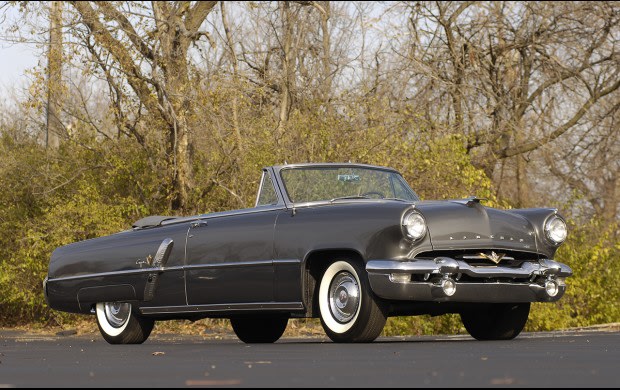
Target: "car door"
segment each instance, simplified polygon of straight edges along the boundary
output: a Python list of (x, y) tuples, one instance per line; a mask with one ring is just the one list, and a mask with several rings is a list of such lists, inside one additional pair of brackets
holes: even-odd
[(271, 207), (259, 207), (252, 209), (244, 210), (220, 215), (216, 214), (192, 223), (187, 240), (187, 253), (185, 270), (188, 305), (207, 305), (273, 302), (274, 271), (273, 266), (273, 232), (277, 211)]

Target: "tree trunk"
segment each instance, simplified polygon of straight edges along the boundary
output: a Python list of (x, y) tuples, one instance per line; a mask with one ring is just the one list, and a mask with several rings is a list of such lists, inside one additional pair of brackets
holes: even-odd
[(234, 94), (232, 100), (232, 105), (233, 127), (237, 141), (237, 144), (239, 151), (243, 152), (243, 147), (238, 115), (238, 101), (236, 89), (239, 87), (239, 67), (234, 47), (234, 43), (228, 18), (225, 6), (225, 2), (221, 2), (220, 4), (222, 16), (222, 21), (226, 36), (226, 40), (230, 54), (233, 70), (233, 82)]
[(323, 102), (328, 110), (332, 109), (329, 101), (331, 93), (333, 78), (330, 62), (331, 56), (331, 49), (330, 34), (328, 22), (330, 17), (330, 1), (322, 1), (321, 24), (322, 42), (323, 48), (322, 57), (323, 75), (321, 89)]
[(47, 105), (46, 120), (46, 131), (45, 142), (46, 148), (51, 148), (56, 149), (59, 145), (59, 138), (60, 134), (64, 133), (62, 122), (60, 120), (60, 114), (62, 110), (62, 1), (52, 1), (50, 11), (50, 29), (48, 55)]
[[(189, 156), (190, 143), (189, 134), (189, 121), (193, 112), (189, 74), (186, 58), (190, 42), (180, 33), (178, 28), (169, 29), (163, 41), (164, 58), (166, 58), (164, 69), (164, 78), (167, 84), (168, 96), (163, 99), (167, 101), (170, 112), (168, 116), (169, 134), (169, 141), (168, 151), (170, 158), (170, 164), (173, 175), (172, 180), (172, 190), (171, 206), (172, 210), (185, 211), (188, 206), (188, 198), (192, 172)], [(181, 23), (180, 19), (173, 17), (171, 23)]]
[(284, 79), (282, 82), (279, 114), (279, 120), (277, 128), (277, 138), (279, 138), (286, 132), (292, 103), (291, 97), (295, 73), (295, 58), (293, 44), (293, 29), (294, 25), (292, 12), (288, 0), (281, 2), (281, 17), (284, 25), (283, 32), (283, 56), (282, 54)]

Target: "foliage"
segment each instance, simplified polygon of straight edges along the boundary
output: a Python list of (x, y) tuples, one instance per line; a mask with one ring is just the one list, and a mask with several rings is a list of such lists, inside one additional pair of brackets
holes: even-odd
[(603, 227), (598, 221), (594, 220), (583, 226), (573, 226), (567, 243), (561, 247), (555, 257), (570, 266), (574, 272), (574, 276), (567, 279), (567, 293), (560, 301), (554, 304), (534, 304), (529, 319), (527, 329), (531, 330), (581, 327), (595, 324), (620, 322), (620, 285), (616, 282), (620, 274), (620, 243), (618, 239), (618, 224)]
[[(4, 183), (0, 198), (4, 206), (0, 210), (0, 254), (3, 272), (0, 276), (0, 313), (3, 325), (32, 322), (64, 323), (73, 317), (47, 310), (41, 292), (41, 283), (47, 272), (47, 264), (52, 251), (58, 246), (123, 230), (133, 221), (146, 215), (171, 212), (161, 189), (166, 181), (157, 174), (154, 156), (144, 148), (126, 139), (114, 141), (94, 137), (84, 129), (55, 151), (46, 150), (33, 139), (12, 137), (8, 131), (4, 131), (0, 144), (0, 174)], [(281, 146), (270, 149), (269, 123), (255, 122), (252, 135), (244, 146), (245, 153), (226, 169), (222, 169), (222, 155), (215, 153), (209, 155), (198, 153), (194, 162), (196, 173), (192, 195), (196, 201), (196, 211), (206, 212), (219, 209), (251, 206), (260, 176), (260, 167), (278, 162), (278, 148), (287, 149), (285, 142), (296, 143), (297, 149), (288, 152), (293, 161), (344, 160), (351, 156), (374, 156), (361, 162), (394, 166), (402, 170), (410, 184), (425, 198), (457, 198), (472, 194), (489, 198), (496, 205), (490, 180), (471, 163), (458, 137), (450, 137), (429, 141), (394, 138), (396, 133), (380, 128), (369, 130), (368, 138), (393, 137), (382, 146), (372, 143), (343, 142), (342, 132), (352, 131), (346, 127), (329, 123), (333, 119), (292, 115), (292, 120), (305, 142), (284, 138)], [(615, 239), (617, 226), (604, 227), (593, 221), (585, 226), (572, 226), (570, 238), (556, 257), (573, 268), (576, 275), (568, 280), (568, 293), (558, 304), (534, 304), (527, 330), (545, 330), (620, 321), (620, 289), (616, 283), (620, 245)], [(464, 332), (457, 314), (437, 317), (390, 318), (385, 334), (423, 334)], [(240, 197), (235, 201), (232, 191)]]
[(458, 314), (449, 314), (445, 315), (433, 317), (427, 315), (410, 317), (393, 317), (388, 319), (383, 334), (387, 336), (425, 335), (438, 334), (453, 334), (466, 333), (465, 329), (461, 322), (460, 318)]
[(4, 133), (0, 142), (0, 173), (3, 177), (4, 189), (0, 195), (3, 206), (0, 210), (0, 258), (3, 271), (0, 275), (0, 314), (3, 323), (11, 324), (37, 320), (48, 320), (50, 316), (59, 313), (50, 313), (46, 307), (42, 294), (41, 283), (47, 272), (47, 265), (52, 251), (58, 246), (115, 232), (127, 228), (131, 221), (149, 213), (144, 201), (143, 190), (153, 175), (143, 162), (147, 159), (131, 145), (109, 145), (104, 142), (76, 139), (55, 152), (47, 151), (32, 139), (17, 143)]
[[(252, 207), (262, 167), (281, 163), (349, 161), (395, 167), (423, 199), (447, 199), (478, 195), (493, 207), (530, 206), (522, 199), (537, 199), (532, 205), (562, 206), (574, 221), (593, 218), (589, 223), (573, 224), (570, 237), (556, 257), (574, 268), (567, 295), (557, 304), (534, 304), (527, 329), (540, 330), (620, 321), (618, 274), (618, 138), (617, 123), (619, 82), (613, 48), (620, 21), (616, 3), (376, 3), (320, 2), (232, 3), (229, 20), (224, 6), (213, 3), (71, 2), (64, 10), (64, 85), (48, 90), (43, 73), (35, 71), (21, 110), (0, 109), (0, 324), (72, 321), (72, 317), (47, 310), (40, 290), (52, 250), (61, 245), (126, 229), (135, 219), (154, 214), (191, 214)], [(393, 318), (385, 329), (387, 334), (420, 334), (463, 331), (458, 315), (437, 317)], [(59, 148), (44, 148), (44, 108), (61, 94)], [(45, 3), (19, 2), (21, 8), (47, 13)], [(32, 34), (48, 38), (48, 26), (37, 26)], [(18, 20), (13, 29), (25, 32)], [(515, 20), (515, 9), (526, 13)], [(383, 15), (371, 21), (368, 14)]]

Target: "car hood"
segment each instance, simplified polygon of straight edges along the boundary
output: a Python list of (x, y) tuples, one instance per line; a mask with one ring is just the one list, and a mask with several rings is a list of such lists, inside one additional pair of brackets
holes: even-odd
[(477, 201), (466, 200), (446, 201), (418, 202), (415, 207), (425, 216), (433, 250), (498, 249), (537, 253), (536, 231), (528, 219), (523, 216), (506, 211), (485, 207)]

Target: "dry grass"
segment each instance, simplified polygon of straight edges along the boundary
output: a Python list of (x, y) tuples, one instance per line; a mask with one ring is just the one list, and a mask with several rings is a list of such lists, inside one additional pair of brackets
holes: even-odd
[[(167, 335), (172, 334), (201, 336), (205, 338), (216, 339), (221, 339), (236, 338), (228, 319), (204, 319), (195, 322), (180, 320), (158, 321), (153, 331), (152, 335)], [(85, 316), (65, 324), (52, 326), (36, 324), (17, 326), (11, 327), (10, 329), (27, 332), (32, 334), (53, 335), (90, 335), (97, 336), (99, 332), (94, 316)], [(315, 319), (291, 319), (285, 332), (283, 337), (292, 338), (321, 337), (325, 335), (323, 331), (319, 320)]]

